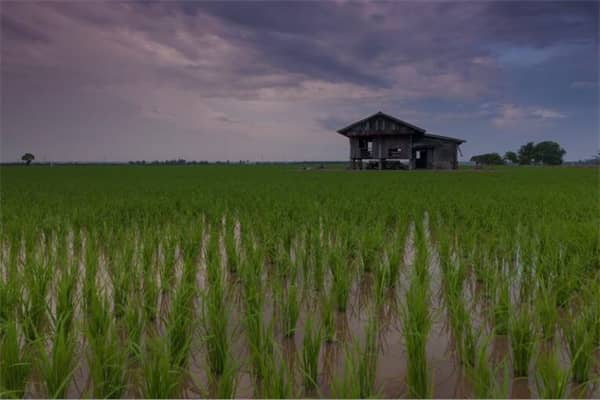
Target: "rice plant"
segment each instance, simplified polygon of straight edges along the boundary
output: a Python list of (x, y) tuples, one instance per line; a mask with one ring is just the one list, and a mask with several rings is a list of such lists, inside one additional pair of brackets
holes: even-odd
[(589, 323), (590, 321), (586, 316), (584, 312), (580, 314), (572, 316), (570, 320), (563, 329), (564, 330), (570, 356), (571, 360), (571, 370), (574, 381), (578, 383), (585, 383), (589, 381), (594, 359), (594, 337)]
[(358, 382), (360, 390), (360, 398), (370, 398), (376, 394), (375, 381), (377, 371), (378, 347), (378, 324), (376, 318), (376, 314), (372, 314), (374, 315), (369, 319), (366, 330), (366, 337), (364, 345), (357, 350), (359, 354), (357, 362), (357, 373), (355, 378)]
[(232, 357), (228, 357), (225, 361), (222, 373), (217, 376), (211, 376), (210, 378), (212, 390), (212, 396), (219, 399), (228, 398), (235, 398), (238, 382), (238, 369)]
[(89, 330), (87, 340), (89, 348), (88, 364), (92, 381), (92, 391), (93, 397), (100, 398), (119, 398), (125, 393), (127, 386), (127, 352), (122, 351), (122, 346), (113, 321), (110, 321), (104, 329), (102, 335), (97, 335)]
[(509, 284), (507, 277), (500, 277), (496, 294), (496, 298), (493, 307), (493, 311), (495, 326), (495, 333), (498, 335), (505, 335), (509, 333), (510, 315), (511, 305)]
[(141, 357), (142, 372), (141, 375), (141, 393), (144, 398), (157, 398), (162, 399), (179, 397), (180, 390), (182, 382), (182, 371), (176, 366), (172, 365), (168, 341), (163, 337), (158, 336), (147, 339)]
[(514, 377), (522, 377), (528, 375), (531, 358), (534, 352), (536, 343), (535, 333), (535, 325), (528, 307), (525, 305), (518, 310), (516, 310), (510, 320), (509, 329), (509, 334), (512, 354), (513, 368)]
[(292, 284), (286, 289), (283, 299), (281, 309), (284, 336), (289, 337), (293, 336), (296, 330), (296, 326), (300, 312), (300, 303), (299, 294), (296, 285)]
[[(51, 338), (50, 343), (43, 341), (39, 341), (38, 359), (38, 369), (45, 385), (47, 396), (50, 398), (65, 398), (70, 383), (77, 366), (76, 353), (76, 342), (70, 327), (71, 322), (68, 315), (58, 321)], [(45, 349), (49, 346), (50, 350)]]
[(318, 371), (319, 358), (321, 347), (322, 335), (320, 329), (314, 326), (313, 318), (309, 317), (306, 321), (301, 358), (301, 366), (303, 374), (305, 388), (309, 391), (316, 389), (318, 384)]
[(335, 298), (331, 295), (325, 295), (321, 303), (321, 324), (323, 332), (324, 340), (329, 343), (333, 342), (335, 340), (336, 332), (335, 307)]
[(25, 388), (31, 369), (31, 354), (28, 349), (20, 332), (16, 321), (12, 320), (5, 323), (3, 329), (4, 333), (0, 339), (0, 395), (4, 398), (22, 398), (25, 392)]
[(556, 307), (556, 295), (554, 290), (542, 283), (540, 287), (540, 290), (536, 297), (535, 308), (540, 321), (541, 331), (544, 339), (548, 340), (552, 340), (555, 334), (556, 326), (558, 319), (558, 311)]
[(231, 223), (231, 227), (229, 228), (225, 227), (224, 241), (227, 258), (227, 262), (228, 268), (231, 273), (235, 273), (238, 271), (240, 264), (240, 258), (235, 236), (235, 224)]
[(408, 362), (407, 373), (407, 384), (410, 397), (417, 397), (421, 398), (430, 397), (431, 393), (431, 384), (427, 362), (427, 350), (426, 352), (427, 338), (431, 325), (431, 320), (429, 310), (429, 296), (428, 283), (422, 280), (419, 273), (415, 272), (411, 280), (411, 283), (406, 295), (406, 300), (402, 308), (403, 324), (402, 328), (407, 351)]
[(266, 358), (264, 362), (267, 379), (262, 379), (259, 384), (258, 391), (258, 397), (278, 399), (293, 398), (298, 396), (294, 393), (293, 380), (293, 373), (288, 368), (286, 364), (281, 358), (280, 352), (275, 350), (272, 344), (273, 351), (265, 354)]
[(346, 349), (344, 359), (342, 377), (334, 377), (330, 385), (332, 398), (349, 399), (365, 398), (362, 395), (362, 387), (359, 362), (360, 354), (359, 356), (358, 345), (354, 344), (350, 349)]
[(169, 344), (169, 350), (171, 365), (178, 368), (184, 368), (187, 363), (190, 349), (193, 330), (193, 320), (189, 315), (193, 315), (193, 303), (194, 289), (192, 283), (186, 281), (182, 281), (177, 289), (173, 303), (166, 322), (166, 334)]
[(218, 240), (216, 234), (211, 240), (212, 245), (209, 247), (207, 257), (207, 288), (203, 296), (202, 313), (202, 330), (203, 338), (206, 348), (207, 363), (211, 373), (217, 376), (223, 373), (230, 351), (230, 343), (228, 330), (229, 322), (229, 307), (226, 302), (225, 295), (225, 286), (218, 249)]
[(550, 399), (566, 398), (570, 377), (570, 370), (561, 368), (556, 351), (543, 352), (538, 358), (536, 363), (535, 382), (539, 398)]
[(332, 286), (331, 288), (334, 294), (336, 301), (337, 310), (341, 312), (346, 311), (352, 283), (351, 274), (349, 270), (350, 267), (347, 263), (339, 248), (333, 248), (330, 253), (329, 261), (332, 275)]
[[(509, 392), (510, 380), (508, 364), (506, 358), (496, 366), (493, 366), (489, 352), (489, 344), (490, 336), (482, 339), (476, 351), (474, 362), (473, 366), (468, 366), (466, 372), (472, 384), (473, 394), (475, 398), (505, 398), (509, 397)], [(496, 378), (502, 373), (503, 378), (500, 382)]]

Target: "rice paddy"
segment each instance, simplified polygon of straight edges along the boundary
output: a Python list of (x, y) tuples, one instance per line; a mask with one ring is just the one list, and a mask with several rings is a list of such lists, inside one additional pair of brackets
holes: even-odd
[(293, 166), (204, 166), (1, 167), (0, 291), (0, 397), (194, 398), (381, 397), (545, 397), (600, 397), (600, 208), (597, 169), (521, 167), (485, 171), (355, 172), (332, 169), (305, 171)]

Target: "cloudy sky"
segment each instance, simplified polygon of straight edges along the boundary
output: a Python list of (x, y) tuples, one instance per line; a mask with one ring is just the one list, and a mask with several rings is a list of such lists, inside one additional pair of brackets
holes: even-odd
[(556, 140), (567, 150), (566, 160), (592, 157), (598, 147), (598, 40), (599, 2), (486, 1), (468, 2), (361, 2), (339, 1), (309, 2), (89, 2), (1, 2), (1, 161), (15, 161), (25, 152), (33, 152), (39, 160), (121, 161), (184, 158), (190, 160), (344, 160), (348, 154), (348, 141), (335, 130), (380, 110), (439, 134), (459, 137), (468, 140), (462, 147), (464, 159), (481, 152), (514, 150), (527, 141)]

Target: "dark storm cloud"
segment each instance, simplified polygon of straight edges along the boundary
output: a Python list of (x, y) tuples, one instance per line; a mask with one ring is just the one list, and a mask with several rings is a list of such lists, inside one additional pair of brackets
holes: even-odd
[(50, 41), (44, 33), (39, 31), (34, 28), (13, 19), (6, 14), (2, 14), (0, 17), (0, 36), (3, 40), (22, 41), (44, 42), (46, 43)]
[[(407, 2), (360, 2), (340, 1), (314, 2), (139, 2), (3, 2), (1, 7), (2, 95), (2, 159), (16, 159), (21, 151), (52, 148), (47, 158), (70, 158), (86, 141), (96, 143), (104, 135), (120, 146), (111, 153), (109, 144), (102, 148), (103, 158), (164, 158), (180, 156), (190, 158), (297, 159), (345, 158), (345, 143), (332, 130), (380, 109), (444, 134), (452, 134), (469, 139), (465, 153), (487, 151), (486, 143), (515, 146), (527, 138), (560, 136), (567, 129), (581, 139), (566, 138), (565, 148), (577, 158), (597, 142), (598, 2)], [(44, 146), (36, 146), (35, 136), (44, 137)], [(94, 150), (86, 149), (85, 155), (94, 158)]]

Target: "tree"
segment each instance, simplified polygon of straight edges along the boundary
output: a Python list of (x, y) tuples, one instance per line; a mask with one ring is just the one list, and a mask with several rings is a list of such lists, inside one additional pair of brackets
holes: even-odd
[(519, 163), (519, 159), (517, 154), (516, 153), (512, 151), (507, 151), (504, 156), (504, 160), (510, 161), (511, 163), (515, 164)]
[(535, 159), (541, 162), (546, 165), (560, 165), (563, 161), (563, 157), (566, 152), (557, 142), (551, 141), (544, 141), (536, 144), (534, 148), (535, 155)]
[(484, 154), (478, 155), (471, 157), (471, 161), (477, 163), (475, 164), (490, 165), (502, 165), (504, 162), (501, 156), (497, 153), (486, 153)]
[(518, 154), (518, 158), (519, 164), (524, 165), (528, 165), (536, 161), (536, 150), (534, 142), (530, 142), (520, 147)]
[(29, 166), (31, 163), (35, 158), (35, 157), (33, 154), (29, 153), (25, 153), (21, 158), (22, 161), (25, 161), (27, 166)]

